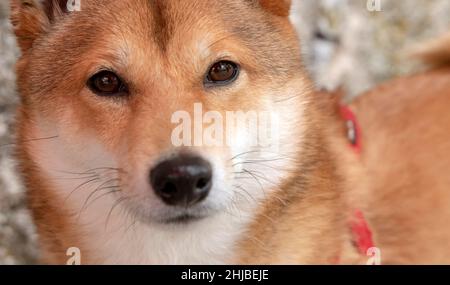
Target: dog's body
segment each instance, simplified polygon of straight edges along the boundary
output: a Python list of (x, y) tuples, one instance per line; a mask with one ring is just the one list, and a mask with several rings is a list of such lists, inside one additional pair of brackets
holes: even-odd
[[(447, 110), (450, 105), (450, 67), (437, 70), (397, 80), (376, 88), (355, 101), (352, 105), (362, 127), (362, 138), (363, 150), (361, 156), (361, 164), (367, 173), (368, 195), (364, 199), (367, 204), (367, 216), (373, 227), (376, 243), (383, 251), (383, 258), (386, 263), (405, 264), (449, 264), (450, 232), (447, 225), (450, 215), (450, 176), (446, 174), (450, 166), (450, 145), (449, 136), (450, 116)], [(450, 46), (450, 40), (446, 44)]]
[[(375, 123), (362, 98), (354, 105), (364, 130), (363, 141), (368, 142), (361, 157), (349, 150), (331, 99), (315, 94), (302, 68), (296, 34), (288, 21), (289, 1), (266, 0), (190, 1), (119, 1), (87, 0), (82, 2), (82, 11), (70, 13), (64, 10), (64, 1), (34, 1), (12, 0), (12, 19), (23, 54), (18, 64), (18, 83), (21, 99), (18, 121), (18, 153), (41, 243), (44, 263), (66, 263), (66, 250), (75, 247), (81, 249), (83, 264), (201, 264), (248, 263), (269, 264), (288, 263), (297, 264), (358, 263), (362, 257), (353, 245), (349, 223), (354, 208), (368, 211), (369, 220), (382, 251), (386, 248), (389, 262), (448, 262), (444, 255), (440, 258), (438, 246), (423, 259), (405, 244), (398, 244), (406, 234), (400, 230), (412, 227), (414, 215), (392, 213), (392, 204), (380, 205), (389, 194), (395, 202), (403, 191), (384, 189), (394, 178), (376, 171), (380, 155), (373, 154), (395, 146), (375, 142), (381, 131), (395, 131), (394, 127), (385, 130)], [(240, 110), (272, 111), (281, 119), (279, 152), (274, 153), (260, 147), (203, 147), (175, 148), (171, 142), (171, 115), (180, 109), (191, 113), (196, 102), (201, 102), (205, 109), (222, 113)], [(207, 159), (213, 171), (213, 184), (209, 196), (199, 204), (180, 209), (168, 206), (152, 192), (148, 171), (186, 152), (193, 153)], [(96, 96), (86, 85), (90, 76), (100, 69), (114, 70), (128, 82), (127, 97)], [(225, 86), (202, 86), (203, 73), (217, 59), (238, 62), (241, 68), (238, 79)], [(442, 101), (448, 98), (449, 72), (444, 71), (438, 76), (422, 75), (426, 83), (442, 82), (435, 93)], [(435, 234), (443, 241), (447, 241), (448, 232), (434, 230), (430, 235), (419, 235), (414, 241), (425, 246)], [(429, 199), (449, 200), (442, 187), (450, 184), (443, 178)], [(450, 217), (445, 208), (434, 205), (436, 211), (423, 216), (422, 224), (437, 215)], [(425, 100), (430, 108), (422, 115), (437, 124), (438, 110)], [(230, 138), (234, 141), (245, 141), (252, 130), (245, 129)], [(433, 149), (440, 156), (446, 154), (446, 142)], [(434, 156), (421, 157), (425, 170)], [(400, 169), (410, 173), (412, 166), (405, 160)], [(445, 133), (428, 133), (410, 130), (431, 138)], [(428, 184), (433, 176), (414, 177)], [(423, 199), (422, 214), (431, 201)], [(400, 112), (395, 115), (405, 120), (409, 117)], [(399, 104), (411, 105), (406, 97)], [(389, 95), (390, 86), (381, 90)], [(442, 167), (450, 164), (442, 159)], [(400, 161), (392, 154), (389, 159)], [(393, 222), (402, 222), (397, 228)]]

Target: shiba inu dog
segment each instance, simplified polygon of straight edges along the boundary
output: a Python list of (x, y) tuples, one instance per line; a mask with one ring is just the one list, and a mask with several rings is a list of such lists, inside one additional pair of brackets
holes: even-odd
[[(290, 0), (169, 1), (165, 0), (83, 0), (71, 10), (65, 0), (11, 0), (12, 22), (22, 54), (17, 65), (18, 83), (21, 99), (18, 115), (17, 153), (28, 192), (29, 202), (39, 234), (43, 263), (64, 264), (67, 260), (66, 252), (70, 248), (79, 248), (82, 264), (316, 264), (361, 263), (367, 258), (355, 247), (349, 223), (354, 209), (370, 210), (368, 222), (373, 226), (375, 241), (387, 248), (388, 262), (421, 262), (394, 240), (408, 234), (401, 227), (413, 226), (416, 213), (408, 211), (409, 220), (393, 213), (401, 207), (387, 200), (389, 193), (384, 188), (394, 177), (372, 175), (385, 151), (379, 143), (368, 144), (384, 126), (382, 121), (372, 125), (375, 116), (359, 102), (354, 106), (363, 126), (367, 149), (360, 156), (349, 150), (332, 98), (317, 93), (303, 68), (297, 36), (289, 21)], [(186, 144), (182, 146), (173, 144), (174, 114), (181, 111), (194, 117), (195, 104), (201, 104), (203, 110), (217, 117), (233, 112), (269, 112), (278, 118), (276, 150), (260, 145), (249, 145), (248, 140), (256, 131), (250, 127), (243, 127), (223, 136), (233, 144), (219, 145)], [(434, 93), (445, 101), (450, 80), (447, 72), (441, 72), (438, 79)], [(443, 210), (436, 205), (425, 204), (420, 213), (424, 226), (432, 217), (424, 214), (427, 207)], [(436, 123), (437, 110), (426, 109), (416, 117), (432, 112), (429, 122)], [(440, 232), (434, 231), (420, 236), (429, 242)], [(432, 252), (426, 262), (445, 262)], [(391, 219), (402, 225), (392, 230)], [(411, 115), (402, 113), (402, 125)], [(380, 216), (371, 203), (380, 204)], [(418, 203), (420, 197), (405, 193), (410, 197)], [(443, 156), (445, 149), (432, 148)], [(393, 149), (388, 159), (396, 160)], [(383, 188), (373, 196), (371, 190)], [(430, 184), (416, 185), (419, 190)], [(393, 257), (398, 253), (403, 259)]]

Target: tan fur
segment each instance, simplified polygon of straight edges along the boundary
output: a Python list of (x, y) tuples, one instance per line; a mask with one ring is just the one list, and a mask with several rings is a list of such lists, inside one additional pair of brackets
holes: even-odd
[[(402, 120), (390, 125), (376, 118), (375, 110), (385, 112), (389, 109), (379, 102), (375, 108), (364, 99), (354, 105), (364, 127), (364, 141), (373, 142), (364, 152), (361, 166), (356, 155), (349, 151), (333, 98), (312, 92), (312, 85), (302, 68), (297, 36), (287, 17), (290, 1), (248, 0), (209, 1), (205, 0), (187, 1), (146, 0), (130, 1), (84, 0), (81, 13), (66, 13), (58, 1), (44, 9), (31, 1), (12, 0), (12, 20), (23, 54), (17, 66), (21, 103), (18, 115), (18, 156), (29, 195), (30, 206), (38, 229), (44, 263), (61, 264), (66, 261), (65, 251), (73, 245), (82, 248), (84, 264), (100, 264), (108, 262), (96, 246), (111, 242), (93, 234), (97, 229), (79, 221), (81, 213), (72, 207), (82, 195), (74, 189), (63, 198), (52, 171), (61, 164), (73, 166), (77, 169), (56, 169), (70, 174), (91, 173), (97, 153), (84, 154), (97, 145), (124, 171), (118, 171), (117, 178), (125, 186), (121, 194), (137, 203), (151, 200), (136, 187), (131, 187), (136, 175), (172, 150), (170, 115), (179, 109), (191, 112), (193, 102), (202, 102), (206, 109), (224, 113), (229, 110), (282, 110), (289, 118), (282, 123), (290, 127), (288, 136), (282, 135), (282, 150), (289, 155), (285, 168), (273, 167), (272, 173), (281, 173), (279, 181), (268, 190), (251, 213), (251, 218), (234, 244), (226, 250), (232, 256), (221, 263), (260, 264), (283, 264), (363, 263), (364, 259), (352, 245), (349, 222), (353, 208), (370, 209), (370, 221), (376, 231), (377, 242), (387, 252), (388, 262), (420, 262), (400, 242), (383, 239), (384, 233), (401, 240), (406, 234), (401, 228), (379, 222), (399, 207), (381, 203), (404, 199), (386, 188), (395, 178), (377, 168), (380, 150), (391, 155), (387, 158), (398, 164), (397, 151), (409, 149), (404, 145), (382, 144), (374, 140), (384, 135), (404, 131), (408, 116), (402, 115)], [(131, 81), (134, 96), (113, 101), (95, 96), (85, 86), (90, 75), (104, 65), (111, 66), (123, 77)], [(228, 88), (206, 91), (201, 84), (205, 69), (224, 49), (242, 64), (243, 71), (239, 82)], [(419, 201), (429, 200), (421, 209), (421, 219), (416, 221), (423, 226), (433, 224), (429, 235), (416, 232), (418, 238), (413, 241), (423, 247), (435, 237), (445, 242), (447, 235), (438, 233), (439, 221), (433, 217), (445, 207), (431, 193)], [(416, 93), (431, 84), (436, 88), (426, 90), (441, 100), (448, 86), (448, 73), (444, 71), (416, 78)], [(417, 102), (407, 111), (417, 120), (431, 114), (441, 114), (445, 105), (425, 97), (421, 111)], [(212, 147), (192, 149), (228, 163), (233, 150), (229, 148)], [(444, 195), (444, 186), (449, 183), (424, 167), (424, 186), (436, 186), (439, 194)], [(426, 165), (445, 150), (447, 143), (433, 140), (439, 147), (432, 148), (437, 154), (420, 157)], [(405, 228), (412, 228), (415, 215), (405, 212), (395, 218)], [(432, 135), (444, 136), (437, 121), (430, 119)], [(420, 185), (418, 171), (400, 180)], [(436, 251), (431, 251), (424, 262), (441, 262)], [(428, 134), (409, 122), (411, 135)], [(421, 139), (409, 140), (410, 151), (417, 151)], [(125, 244), (111, 246), (119, 257), (128, 254), (120, 250)], [(146, 262), (144, 256), (134, 256), (128, 263)], [(226, 180), (233, 180), (233, 168), (227, 166)], [(411, 196), (408, 206), (417, 206), (419, 196)], [(402, 88), (404, 80), (396, 85), (395, 92), (405, 93)], [(425, 213), (431, 202), (436, 212)], [(146, 229), (146, 221), (138, 221), (139, 227)], [(159, 251), (170, 253), (171, 244)], [(112, 217), (122, 217), (128, 212), (122, 211)], [(398, 165), (410, 171), (411, 164)], [(392, 107), (407, 104), (405, 99)], [(187, 226), (183, 235), (191, 235)], [(395, 93), (384, 88), (387, 94)], [(379, 186), (383, 191), (374, 191)]]
[(363, 169), (367, 172), (363, 200), (366, 205), (366, 212), (374, 231), (376, 244), (382, 249), (384, 264), (450, 264), (450, 232), (447, 226), (450, 211), (448, 206), (450, 202), (449, 181), (446, 171), (450, 166), (450, 148), (448, 127), (450, 123), (450, 117), (446, 107), (450, 105), (450, 70), (447, 66), (450, 62), (450, 39), (448, 35), (424, 44), (411, 55), (435, 69), (420, 74), (398, 79), (376, 88), (361, 96), (351, 105), (362, 127), (362, 137), (363, 151), (359, 160)]
[(382, 249), (385, 262), (399, 264), (435, 264), (450, 263), (449, 251), (450, 232), (447, 226), (450, 211), (448, 206), (450, 202), (449, 177), (446, 173), (450, 165), (449, 153), (450, 149), (448, 130), (450, 118), (447, 108), (450, 103), (450, 69), (444, 69), (397, 80), (380, 87), (364, 95), (352, 105), (362, 126), (363, 152), (361, 156), (361, 163), (368, 173), (367, 212), (374, 229), (377, 245)]
[(291, 4), (291, 0), (281, 0), (277, 1), (269, 0), (261, 0), (260, 2), (262, 6), (276, 14), (276, 15), (286, 17), (289, 15)]

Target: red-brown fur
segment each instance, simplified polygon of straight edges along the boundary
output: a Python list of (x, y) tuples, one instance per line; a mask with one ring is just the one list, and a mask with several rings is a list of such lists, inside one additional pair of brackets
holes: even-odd
[(366, 198), (368, 218), (373, 226), (376, 243), (382, 250), (385, 263), (404, 264), (448, 264), (450, 261), (448, 253), (450, 249), (450, 232), (447, 226), (450, 211), (448, 206), (450, 202), (449, 177), (446, 173), (450, 165), (450, 147), (448, 131), (450, 116), (447, 110), (450, 103), (450, 69), (446, 68), (417, 75), (407, 78), (402, 78), (376, 88), (355, 101), (352, 106), (362, 126), (363, 150), (361, 156), (361, 165), (367, 171), (368, 185)]

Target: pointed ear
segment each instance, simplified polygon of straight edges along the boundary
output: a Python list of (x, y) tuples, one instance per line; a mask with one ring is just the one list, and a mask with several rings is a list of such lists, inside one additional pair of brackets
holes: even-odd
[(10, 0), (11, 14), (10, 19), (20, 48), (24, 52), (31, 48), (34, 42), (38, 37), (47, 32), (51, 25), (59, 19), (63, 14), (67, 13), (67, 4), (68, 0)]
[(259, 0), (260, 3), (262, 7), (274, 14), (278, 16), (287, 17), (290, 15), (291, 4), (291, 0)]

